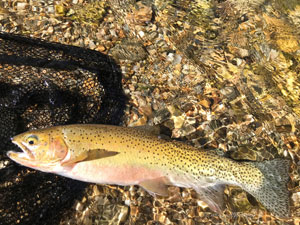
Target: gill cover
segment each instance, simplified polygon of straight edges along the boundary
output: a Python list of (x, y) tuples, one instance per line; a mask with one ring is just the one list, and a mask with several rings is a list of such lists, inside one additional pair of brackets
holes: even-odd
[(59, 136), (50, 137), (50, 144), (48, 153), (48, 157), (52, 159), (61, 160), (62, 160), (66, 157), (68, 152), (68, 148), (63, 138)]
[(29, 155), (32, 155), (34, 159), (43, 162), (55, 161), (59, 161), (65, 158), (68, 152), (68, 149), (62, 137), (61, 137), (57, 135), (52, 136), (52, 135), (45, 133), (41, 133), (39, 134), (32, 134), (25, 136), (24, 140), (22, 142), (23, 145), (26, 146), (29, 151)]

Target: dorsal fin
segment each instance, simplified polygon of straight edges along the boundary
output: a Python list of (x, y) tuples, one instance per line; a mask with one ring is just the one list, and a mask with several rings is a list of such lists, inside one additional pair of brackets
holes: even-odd
[(153, 126), (147, 125), (143, 125), (141, 126), (133, 126), (132, 128), (138, 129), (153, 135), (158, 136), (160, 135), (160, 127), (157, 125)]

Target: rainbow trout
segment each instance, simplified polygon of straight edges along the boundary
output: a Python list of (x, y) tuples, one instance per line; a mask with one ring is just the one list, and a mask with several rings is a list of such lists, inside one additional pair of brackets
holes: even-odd
[(287, 217), (289, 213), (289, 196), (287, 188), (289, 161), (284, 159), (277, 159), (261, 162), (238, 162), (218, 155), (211, 151), (204, 151), (183, 143), (175, 141), (168, 141), (160, 138), (156, 135), (143, 129), (105, 125), (82, 124), (51, 127), (44, 129), (28, 131), (13, 137), (12, 142), (19, 146), (24, 152), (9, 151), (7, 154), (9, 158), (22, 165), (45, 172), (55, 173), (63, 176), (82, 181), (100, 184), (133, 185), (139, 185), (153, 195), (161, 195), (165, 196), (168, 194), (167, 185), (189, 188), (193, 188), (213, 211), (221, 212), (223, 203), (223, 191), (226, 184), (239, 186), (252, 195), (274, 214), (280, 217)]

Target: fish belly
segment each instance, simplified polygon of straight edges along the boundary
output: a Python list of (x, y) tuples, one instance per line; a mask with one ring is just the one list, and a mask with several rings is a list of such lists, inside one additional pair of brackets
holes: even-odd
[(72, 167), (65, 169), (61, 172), (59, 174), (70, 178), (87, 182), (102, 184), (130, 185), (136, 185), (145, 180), (156, 179), (163, 176), (161, 172), (153, 169), (149, 169), (141, 166), (123, 165), (118, 165), (120, 166), (115, 165), (111, 166), (102, 165), (99, 163), (87, 163), (83, 162), (76, 164)]

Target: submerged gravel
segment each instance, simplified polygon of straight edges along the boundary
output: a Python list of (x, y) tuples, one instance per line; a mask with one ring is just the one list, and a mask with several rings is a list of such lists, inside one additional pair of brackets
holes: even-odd
[[(292, 159), (289, 187), (291, 194), (291, 219), (284, 220), (273, 217), (254, 199), (239, 188), (229, 187), (225, 190), (226, 208), (223, 216), (211, 212), (192, 190), (170, 187), (170, 198), (153, 198), (137, 187), (113, 187), (90, 184), (76, 200), (73, 205), (66, 209), (60, 224), (216, 224), (220, 223), (251, 224), (298, 224), (300, 220), (299, 188), (300, 104), (300, 37), (300, 4), (296, 1), (250, 1), (238, 0), (215, 1), (211, 0), (185, 1), (156, 0), (134, 1), (111, 0), (105, 1), (80, 0), (64, 1), (2, 1), (0, 3), (0, 31), (28, 36), (54, 42), (88, 48), (111, 56), (118, 64), (122, 73), (123, 90), (128, 98), (123, 125), (129, 126), (144, 125), (159, 125), (166, 135), (205, 149), (217, 149), (220, 153), (237, 160), (254, 160), (259, 161), (279, 157)], [(5, 168), (6, 162), (1, 160), (0, 169)], [(15, 223), (23, 223), (21, 217)]]

